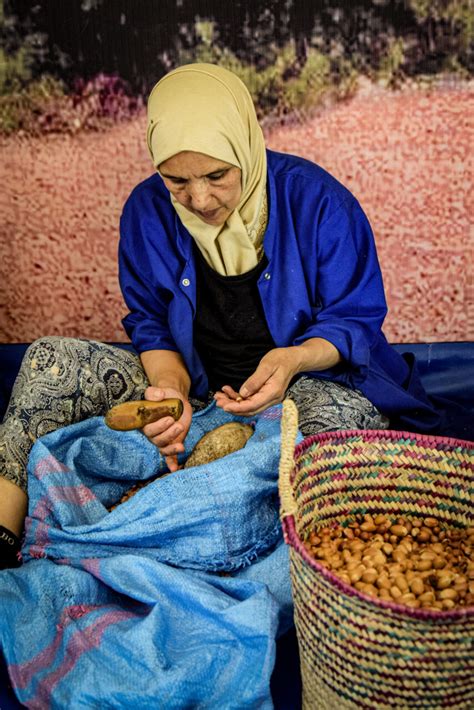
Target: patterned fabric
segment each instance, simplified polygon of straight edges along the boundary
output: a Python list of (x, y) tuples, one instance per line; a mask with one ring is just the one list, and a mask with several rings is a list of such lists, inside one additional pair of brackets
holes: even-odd
[[(59, 428), (91, 417), (104, 415), (110, 407), (125, 401), (143, 398), (148, 382), (137, 355), (121, 348), (94, 341), (53, 336), (38, 339), (27, 350), (14, 386), (4, 421), (0, 426), (0, 475), (27, 490), (26, 467), (29, 452), (36, 439)], [(295, 402), (299, 411), (300, 428), (304, 436), (320, 432), (342, 429), (364, 428), (379, 429), (388, 428), (388, 422), (363, 395), (332, 382), (302, 377), (288, 389), (288, 394)], [(195, 411), (203, 408), (213, 398), (210, 391), (207, 401), (190, 400)]]
[(0, 474), (26, 490), (26, 464), (30, 449), (37, 438), (60, 427), (81, 421), (89, 417), (104, 414), (109, 407), (127, 400), (142, 398), (147, 381), (137, 356), (122, 349), (93, 341), (56, 337), (45, 337), (34, 342), (26, 352), (11, 397), (4, 421), (0, 428)]
[(356, 390), (351, 390), (337, 383), (325, 380), (303, 376), (287, 390), (287, 396), (295, 402), (298, 410), (298, 425), (300, 430), (305, 437), (319, 433), (330, 431), (358, 429), (389, 429), (389, 419), (380, 413), (372, 403), (362, 394)]

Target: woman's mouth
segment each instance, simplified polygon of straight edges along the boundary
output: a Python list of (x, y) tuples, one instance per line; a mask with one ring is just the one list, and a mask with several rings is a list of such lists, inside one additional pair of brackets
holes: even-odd
[(218, 216), (220, 211), (220, 208), (215, 208), (217, 209), (207, 211), (203, 211), (195, 210), (195, 213), (202, 219), (206, 221), (211, 221), (215, 220)]

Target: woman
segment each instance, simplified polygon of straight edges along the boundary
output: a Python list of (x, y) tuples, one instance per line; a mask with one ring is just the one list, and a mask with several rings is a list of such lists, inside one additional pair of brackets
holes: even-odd
[(289, 396), (296, 402), (303, 435), (338, 429), (399, 427), (432, 432), (439, 420), (410, 365), (388, 345), (381, 328), (387, 310), (371, 227), (354, 197), (323, 169), (303, 159), (266, 150), (250, 95), (240, 80), (226, 69), (200, 63), (179, 68), (162, 78), (149, 97), (147, 141), (157, 173), (135, 188), (123, 209), (119, 255), (120, 283), (129, 311), (123, 324), (139, 356), (124, 350), (85, 340), (45, 338), (35, 342), (26, 353), (2, 428), (0, 447), (0, 531), (3, 566), (14, 565), (27, 505), (26, 462), (33, 440), (53, 429), (104, 412), (112, 405), (129, 399), (179, 397), (185, 405), (181, 420), (163, 419), (142, 429), (167, 458), (169, 469), (175, 472), (194, 409), (204, 406), (213, 396), (219, 407), (236, 414), (253, 415)]

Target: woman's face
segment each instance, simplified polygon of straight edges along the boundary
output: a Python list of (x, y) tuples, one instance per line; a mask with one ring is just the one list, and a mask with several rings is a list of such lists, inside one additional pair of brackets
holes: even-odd
[(201, 219), (205, 223), (215, 226), (219, 226), (223, 224), (238, 205), (242, 193), (241, 180), (241, 169), (225, 162), (197, 152), (183, 151), (170, 158), (159, 165), (159, 170), (165, 185), (177, 202)]

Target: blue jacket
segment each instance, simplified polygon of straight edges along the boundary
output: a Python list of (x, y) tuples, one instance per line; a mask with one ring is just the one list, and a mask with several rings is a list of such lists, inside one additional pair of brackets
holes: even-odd
[[(338, 181), (317, 165), (298, 157), (268, 151), (268, 179), (269, 219), (263, 244), (269, 264), (259, 279), (258, 286), (269, 329), (278, 347), (297, 345), (312, 337), (322, 337), (334, 344), (343, 358), (343, 363), (333, 368), (307, 374), (336, 381), (361, 392), (382, 412), (391, 418), (392, 426), (429, 431), (439, 426), (439, 418), (425, 394), (415, 370), (387, 342), (381, 330), (387, 311), (381, 274), (371, 228), (358, 202)], [(196, 300), (196, 277), (191, 236), (182, 224), (171, 204), (169, 194), (157, 173), (135, 188), (126, 202), (121, 219), (121, 235), (119, 249), (119, 275), (123, 295), (130, 312), (123, 320), (124, 327), (138, 353), (152, 349), (167, 349), (181, 352), (193, 382), (191, 394), (200, 398), (207, 394), (207, 377), (193, 343), (193, 322)]]

